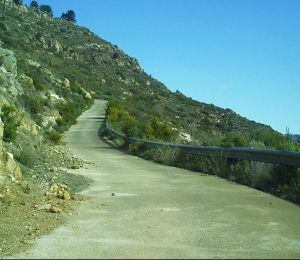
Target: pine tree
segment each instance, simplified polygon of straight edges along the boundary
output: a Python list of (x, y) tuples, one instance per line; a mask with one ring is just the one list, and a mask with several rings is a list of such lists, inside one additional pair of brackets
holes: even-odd
[(36, 9), (39, 9), (39, 5), (37, 1), (32, 1), (30, 5), (30, 8), (38, 10)]
[(22, 3), (23, 5), (22, 0), (13, 0), (13, 2), (17, 5), (22, 5)]
[(40, 8), (41, 11), (46, 13), (51, 17), (53, 17), (53, 12), (51, 6), (47, 5), (41, 5)]
[(61, 18), (71, 22), (74, 22), (75, 24), (76, 20), (76, 15), (74, 11), (72, 10), (68, 10), (67, 13), (63, 13), (61, 17)]

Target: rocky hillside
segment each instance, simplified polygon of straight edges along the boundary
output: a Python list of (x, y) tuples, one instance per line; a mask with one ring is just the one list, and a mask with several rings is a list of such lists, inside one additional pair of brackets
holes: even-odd
[[(46, 136), (54, 141), (58, 141), (61, 133), (76, 121), (76, 117), (92, 103), (93, 97), (109, 96), (118, 101), (129, 114), (133, 115), (140, 122), (144, 122), (156, 116), (162, 122), (169, 124), (171, 128), (176, 130), (185, 141), (206, 145), (220, 145), (228, 133), (235, 133), (248, 137), (248, 145), (262, 147), (273, 147), (280, 148), (279, 144), (285, 142), (284, 137), (267, 126), (256, 123), (238, 115), (229, 109), (222, 109), (211, 104), (202, 103), (186, 97), (178, 91), (174, 93), (169, 90), (161, 83), (143, 71), (136, 59), (128, 56), (122, 50), (97, 36), (87, 29), (62, 19), (51, 18), (47, 14), (21, 6), (7, 7), (1, 11), (0, 20), (0, 106), (5, 113), (1, 118), (5, 125), (4, 132), (4, 140), (26, 140), (29, 136), (41, 138)], [(280, 140), (276, 143), (269, 140)]]
[(186, 97), (178, 91), (174, 93), (169, 90), (161, 83), (143, 71), (136, 59), (128, 56), (117, 46), (102, 39), (87, 29), (62, 19), (51, 18), (47, 14), (21, 6), (8, 7), (1, 10), (0, 21), (0, 105), (2, 112), (1, 116), (4, 123), (4, 142), (12, 150), (18, 150), (18, 145), (29, 146), (29, 150), (34, 148), (34, 143), (40, 143), (46, 140), (56, 143), (60, 141), (62, 133), (75, 122), (78, 115), (92, 104), (94, 97), (108, 96), (113, 99), (138, 122), (145, 122), (154, 117), (160, 122), (167, 123), (178, 135), (177, 142), (191, 142), (206, 145), (220, 145), (226, 138), (234, 141), (237, 137), (232, 134), (248, 137), (247, 145), (262, 147), (271, 147), (280, 148), (285, 141), (284, 137), (267, 126), (256, 123), (238, 115), (229, 109), (223, 109), (213, 105), (199, 102)]

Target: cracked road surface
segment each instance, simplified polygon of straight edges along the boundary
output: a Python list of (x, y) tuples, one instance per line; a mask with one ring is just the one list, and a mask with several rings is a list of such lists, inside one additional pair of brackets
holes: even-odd
[(94, 180), (91, 186), (82, 193), (89, 198), (76, 209), (80, 214), (67, 217), (66, 223), (48, 235), (39, 238), (30, 250), (17, 256), (19, 258), (300, 258), (300, 208), (296, 205), (259, 191), (212, 176), (207, 176), (181, 169), (157, 164), (123, 153), (109, 146), (98, 138), (98, 130), (101, 120), (94, 117), (104, 114), (105, 102), (97, 100), (91, 109), (80, 116), (77, 123), (65, 135), (75, 155), (94, 164), (75, 171), (76, 174), (83, 174)]

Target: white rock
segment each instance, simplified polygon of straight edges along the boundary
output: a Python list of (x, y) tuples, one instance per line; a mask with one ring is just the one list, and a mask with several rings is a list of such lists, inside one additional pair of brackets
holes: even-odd
[(181, 139), (187, 142), (191, 142), (192, 140), (191, 135), (187, 133), (182, 132), (181, 131), (179, 135)]

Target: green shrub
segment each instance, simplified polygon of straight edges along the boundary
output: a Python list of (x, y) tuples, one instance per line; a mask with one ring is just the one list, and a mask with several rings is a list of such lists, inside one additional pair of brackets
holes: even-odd
[(228, 147), (244, 147), (249, 145), (249, 143), (247, 139), (242, 135), (238, 133), (234, 132), (231, 132), (226, 134), (225, 138), (223, 138), (221, 142), (221, 146)]
[(124, 114), (122, 120), (122, 131), (125, 135), (129, 137), (133, 137), (138, 136), (138, 134), (139, 130), (138, 130), (136, 118), (127, 114)]
[(4, 105), (1, 110), (1, 118), (4, 124), (4, 129), (3, 136), (4, 140), (11, 141), (9, 140), (13, 140), (16, 138), (17, 134), (18, 127), (20, 126), (20, 120), (18, 119), (16, 107), (13, 105)]
[(268, 192), (272, 192), (272, 191), (274, 188), (274, 182), (271, 175), (269, 174), (263, 174), (265, 175), (256, 176), (251, 178), (252, 186), (252, 187), (262, 191)]
[(22, 147), (22, 148), (19, 155), (16, 156), (16, 158), (19, 162), (28, 167), (31, 167), (33, 165), (36, 158), (36, 156), (32, 147), (29, 147), (25, 146), (27, 147)]
[(148, 122), (145, 128), (145, 132), (147, 140), (148, 139), (156, 139), (166, 141), (171, 141), (175, 140), (178, 135), (177, 131), (174, 131), (169, 123), (162, 122), (162, 120), (155, 116), (148, 121)]
[(224, 164), (223, 163), (222, 165), (223, 161), (219, 161), (214, 158), (207, 156), (201, 156), (190, 154), (188, 154), (183, 151), (179, 152), (175, 160), (175, 165), (181, 167), (191, 170), (213, 175), (219, 175), (223, 168)]
[(43, 104), (42, 100), (40, 96), (27, 95), (23, 95), (23, 98), (25, 107), (30, 114), (36, 114), (40, 111), (43, 106)]
[(82, 108), (81, 104), (79, 104), (75, 102), (69, 102), (67, 103), (59, 104), (57, 108), (62, 118), (61, 122), (60, 123), (61, 126), (67, 128), (76, 123), (77, 121), (77, 117), (81, 114)]
[(8, 31), (8, 27), (2, 22), (0, 22), (0, 29), (5, 32), (7, 32)]
[(288, 185), (286, 184), (280, 187), (279, 190), (280, 196), (284, 198), (294, 202), (300, 204), (300, 185), (299, 181), (294, 181)]
[(43, 119), (42, 115), (38, 114), (34, 114), (32, 115), (31, 116), (31, 117), (35, 122), (38, 126), (42, 127)]
[(266, 147), (264, 143), (260, 141), (251, 140), (249, 144), (250, 147), (253, 147), (259, 149), (265, 149)]
[(250, 132), (250, 137), (251, 139), (259, 142), (263, 142), (266, 147), (271, 148), (281, 149), (283, 148), (286, 141), (286, 137), (279, 133), (271, 129), (257, 129)]
[(37, 78), (33, 78), (33, 84), (36, 90), (40, 91), (44, 91), (48, 88), (47, 87), (45, 80), (41, 77), (35, 77)]
[(249, 185), (251, 184), (251, 179), (249, 173), (249, 162), (245, 160), (242, 160), (230, 165), (230, 175), (229, 177), (231, 180), (242, 184)]
[(29, 77), (27, 77), (23, 79), (22, 82), (23, 84), (22, 85), (27, 88), (29, 89), (33, 89), (34, 88), (33, 79)]
[[(37, 91), (44, 91), (48, 88), (49, 82), (47, 81), (50, 81), (49, 76), (44, 74), (43, 71), (39, 68), (37, 68), (29, 64), (28, 63), (26, 59), (22, 58), (18, 60), (18, 68), (23, 71), (26, 75), (32, 79), (33, 85)], [(31, 53), (33, 49), (32, 48), (34, 47), (27, 44), (23, 45), (25, 46), (22, 46), (24, 52), (24, 49), (27, 49), (27, 52)]]
[(116, 52), (112, 55), (113, 60), (114, 59), (118, 59), (120, 56), (120, 54)]
[(135, 142), (130, 144), (129, 143), (128, 150), (129, 152), (133, 154), (137, 154), (141, 153), (141, 150), (142, 152), (144, 146), (143, 143)]
[(292, 181), (296, 179), (297, 175), (297, 168), (295, 167), (283, 165), (278, 165), (274, 166), (270, 173), (272, 177), (274, 184), (275, 188), (276, 187), (283, 185), (287, 185), (291, 183)]
[(288, 139), (288, 137), (286, 137), (285, 141), (280, 145), (277, 146), (277, 149), (282, 150), (295, 152), (299, 152), (300, 150), (300, 144), (294, 142)]
[(47, 131), (46, 133), (48, 137), (54, 144), (58, 144), (60, 143), (62, 139), (62, 135), (56, 131)]

